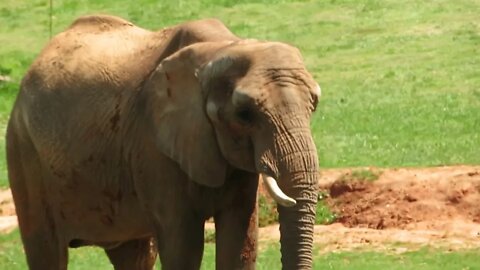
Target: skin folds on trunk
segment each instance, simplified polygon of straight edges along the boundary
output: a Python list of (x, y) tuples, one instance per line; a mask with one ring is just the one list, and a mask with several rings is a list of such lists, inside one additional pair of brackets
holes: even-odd
[(281, 248), (283, 269), (311, 269), (312, 265), (313, 232), (314, 228), (317, 199), (318, 197), (316, 189), (317, 172), (307, 172), (295, 174), (290, 176), (293, 180), (293, 185), (290, 191), (298, 195), (294, 196), (297, 200), (297, 205), (290, 207), (278, 206), (279, 217), (281, 237)]
[(294, 132), (284, 132), (276, 135), (274, 140), (275, 144), (274, 148), (276, 160), (272, 160), (264, 159), (274, 168), (272, 171), (278, 178), (278, 183), (281, 190), (288, 196), (296, 201), (295, 205), (288, 207), (282, 205), (278, 205), (281, 237), (281, 248), (283, 269), (312, 269), (313, 232), (315, 220), (316, 206), (318, 197), (317, 188), (319, 166), (316, 148), (308, 128), (300, 127), (299, 128), (285, 129)]

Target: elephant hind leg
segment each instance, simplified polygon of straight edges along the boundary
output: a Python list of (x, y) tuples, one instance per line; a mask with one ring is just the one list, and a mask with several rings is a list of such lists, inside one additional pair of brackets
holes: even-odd
[(150, 270), (154, 267), (157, 256), (157, 250), (153, 238), (146, 238), (142, 239), (132, 240), (121, 244), (121, 245), (111, 249), (105, 249), (106, 254), (113, 265), (115, 270)]
[(50, 269), (61, 270), (67, 269), (68, 259), (68, 248), (59, 234), (58, 227), (55, 221), (53, 210), (49, 204), (47, 198), (48, 196), (45, 190), (44, 181), (40, 159), (29, 138), (21, 138), (10, 130), (7, 134), (7, 156), (9, 180), (18, 219), (20, 232), (29, 268), (29, 269), (36, 270)]

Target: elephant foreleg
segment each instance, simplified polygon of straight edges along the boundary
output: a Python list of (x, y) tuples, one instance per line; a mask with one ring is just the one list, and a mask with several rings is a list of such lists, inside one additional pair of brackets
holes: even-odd
[(215, 215), (216, 239), (216, 269), (222, 270), (231, 269), (255, 269), (257, 246), (258, 222), (256, 208), (256, 194), (258, 183), (258, 176), (249, 174), (245, 174), (237, 177), (243, 179), (235, 179), (232, 189), (234, 192), (232, 204), (227, 208)]
[(187, 210), (188, 214), (182, 211), (176, 214), (178, 219), (169, 224), (165, 223), (160, 227), (161, 229), (158, 235), (158, 247), (162, 269), (165, 270), (179, 269), (186, 270), (195, 270), (200, 269), (203, 254), (204, 242), (204, 221), (189, 210)]
[(133, 240), (122, 244), (119, 246), (112, 249), (105, 250), (105, 251), (114, 267), (115, 270), (152, 270), (155, 264), (157, 256), (157, 250), (153, 238), (147, 238), (143, 239)]

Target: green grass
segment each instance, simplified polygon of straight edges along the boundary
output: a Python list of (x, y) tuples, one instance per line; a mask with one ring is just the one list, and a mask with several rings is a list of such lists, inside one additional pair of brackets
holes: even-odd
[[(91, 13), (108, 13), (122, 16), (145, 28), (157, 29), (187, 20), (209, 17), (219, 18), (240, 37), (282, 41), (293, 44), (301, 49), (307, 66), (322, 87), (323, 97), (311, 123), (322, 167), (376, 166), (380, 167), (445, 165), (450, 164), (480, 164), (480, 51), (480, 0), (444, 0), (423, 1), (365, 0), (293, 1), (283, 0), (207, 0), (167, 1), (145, 0), (137, 1), (115, 0), (54, 0), (53, 34), (60, 32), (78, 16)], [(5, 128), (19, 83), (28, 66), (49, 39), (48, 0), (1, 0), (0, 8), (0, 75), (11, 77), (11, 82), (0, 82), (0, 145), (5, 145)], [(480, 267), (470, 252), (448, 253), (424, 250), (399, 256), (365, 252), (337, 253), (317, 257), (316, 266), (323, 269), (383, 269), (385, 265), (394, 269), (470, 269)], [(0, 238), (0, 268), (7, 264), (9, 269), (25, 269), (18, 233)], [(71, 252), (73, 269), (103, 269), (109, 263), (99, 249), (79, 249)], [(279, 269), (278, 248), (261, 252), (259, 269)], [(0, 187), (8, 187), (4, 147), (0, 146)], [(330, 222), (336, 217), (321, 202), (317, 210), (318, 222)], [(205, 269), (213, 269), (213, 248), (207, 244)], [(371, 177), (359, 171), (358, 177)]]
[[(314, 258), (314, 269), (332, 269), (339, 270), (343, 269), (370, 270), (381, 270), (385, 269), (398, 270), (418, 269), (425, 270), (450, 269), (454, 270), (467, 269), (480, 269), (480, 261), (478, 257), (480, 250), (468, 250), (453, 252), (424, 248), (419, 250), (398, 254), (390, 254), (378, 252), (362, 250), (358, 250), (353, 252), (334, 252), (327, 254), (322, 254), (318, 253)], [(19, 239), (18, 230), (14, 232), (6, 235), (0, 235), (0, 265), (2, 269), (17, 270), (27, 269), (21, 243)], [(69, 269), (79, 270), (88, 269), (113, 269), (103, 251), (99, 248), (83, 247), (85, 248), (69, 249)], [(257, 269), (262, 270), (277, 269), (281, 269), (279, 247), (277, 243), (273, 243), (260, 250), (258, 257)], [(215, 255), (215, 249), (214, 244), (206, 244), (205, 247), (202, 269), (214, 269)], [(158, 265), (156, 269), (160, 269)]]
[(260, 227), (269, 226), (267, 225), (273, 224), (278, 222), (278, 215), (276, 203), (271, 199), (266, 197), (261, 194), (259, 194), (258, 201), (258, 222)]
[[(124, 17), (145, 28), (157, 29), (187, 20), (208, 17), (220, 17), (238, 36), (283, 41), (298, 46), (304, 54), (306, 64), (323, 88), (323, 97), (311, 124), (322, 167), (376, 166), (380, 167), (403, 166), (422, 166), (456, 164), (480, 164), (479, 146), (480, 141), (480, 25), (478, 18), (480, 2), (476, 0), (395, 1), (391, 0), (270, 1), (231, 1), (227, 0), (181, 1), (170, 2), (149, 0), (135, 1), (54, 0), (53, 33), (60, 32), (79, 15), (93, 13), (109, 13)], [(48, 1), (42, 0), (23, 1), (4, 0), (0, 5), (0, 74), (10, 76), (14, 82), (7, 85), (0, 83), (0, 144), (4, 144), (5, 127), (17, 85), (29, 64), (49, 39)], [(4, 148), (0, 147), (0, 186), (7, 186)]]
[(387, 254), (379, 252), (366, 251), (346, 252), (338, 252), (316, 257), (314, 264), (314, 269), (321, 269), (348, 270), (352, 269), (379, 270), (389, 269), (390, 270), (405, 270), (410, 269), (415, 270), (419, 269), (426, 270), (453, 269), (457, 270), (480, 269), (480, 262), (478, 259), (478, 254), (479, 250), (469, 250), (457, 252), (451, 252), (439, 250), (426, 249), (422, 249), (417, 251), (408, 252), (400, 254)]
[[(258, 203), (258, 221), (259, 227), (263, 227), (274, 224), (278, 223), (278, 219), (277, 204), (271, 199), (259, 194)], [(324, 225), (333, 223), (336, 219), (337, 215), (333, 212), (332, 212), (328, 206), (323, 200), (328, 194), (324, 193), (319, 199), (316, 209), (316, 217), (315, 224), (320, 225)], [(209, 240), (210, 238), (210, 234), (207, 234)]]
[(333, 212), (323, 200), (319, 200), (317, 204), (316, 211), (316, 219), (315, 224), (320, 225), (326, 225), (331, 224), (336, 221), (337, 215), (337, 214)]
[[(23, 250), (23, 248), (18, 230), (6, 235), (0, 235), (0, 269), (19, 270), (23, 270), (27, 269), (25, 256)], [(69, 269), (79, 270), (82, 269), (113, 269), (105, 253), (100, 248), (86, 247), (87, 248), (71, 249), (69, 251)]]

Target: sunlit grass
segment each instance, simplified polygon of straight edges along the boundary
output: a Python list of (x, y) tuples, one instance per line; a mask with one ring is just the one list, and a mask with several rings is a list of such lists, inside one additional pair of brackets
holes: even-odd
[[(477, 148), (480, 143), (480, 68), (480, 27), (477, 19), (480, 12), (480, 3), (474, 0), (448, 1), (376, 1), (372, 0), (356, 1), (230, 1), (224, 0), (167, 2), (150, 0), (136, 1), (66, 1), (54, 0), (53, 32), (58, 33), (80, 15), (92, 13), (109, 13), (124, 17), (143, 27), (157, 29), (187, 20), (209, 17), (221, 18), (238, 36), (253, 38), (284, 41), (298, 46), (303, 52), (306, 64), (323, 88), (323, 96), (312, 123), (312, 127), (322, 167), (369, 166), (389, 167), (394, 166), (420, 166), (454, 164), (479, 164), (480, 160)], [(49, 38), (48, 0), (24, 1), (4, 0), (0, 5), (0, 74), (12, 77), (14, 86), (0, 84), (0, 143), (4, 144), (5, 127), (16, 87), (29, 64)], [(7, 186), (3, 148), (0, 160), (0, 186)]]
[[(321, 254), (315, 251), (314, 262), (314, 269), (332, 269), (336, 270), (347, 269), (381, 270), (385, 269), (398, 270), (430, 270), (443, 269), (447, 270), (470, 269), (480, 269), (480, 262), (478, 258), (479, 250), (469, 250), (450, 252), (445, 250), (424, 248), (419, 250), (397, 254), (390, 254), (365, 250), (359, 250), (352, 252), (343, 251), (326, 254)], [(0, 235), (0, 269), (23, 270), (27, 268), (21, 242), (17, 231), (6, 235)], [(85, 247), (69, 250), (69, 269), (79, 270), (102, 269), (113, 269), (104, 252), (99, 248)], [(257, 262), (257, 269), (262, 270), (281, 269), (279, 245), (275, 243), (262, 243)], [(205, 270), (215, 269), (215, 245), (210, 243), (205, 245), (204, 255), (201, 268)], [(157, 270), (160, 267), (158, 263)]]

